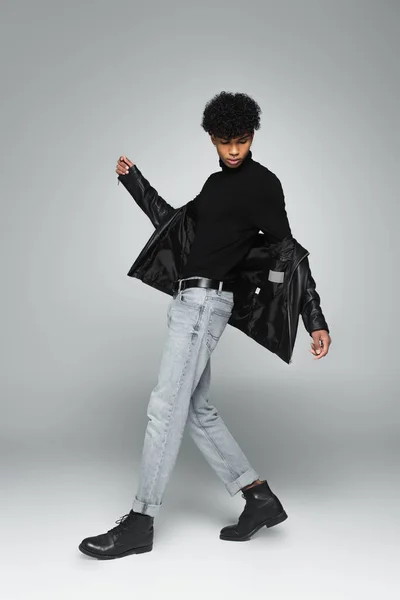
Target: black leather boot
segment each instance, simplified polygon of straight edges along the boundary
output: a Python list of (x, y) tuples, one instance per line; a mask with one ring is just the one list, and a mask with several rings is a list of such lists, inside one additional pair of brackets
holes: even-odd
[(242, 496), (246, 499), (246, 505), (236, 524), (222, 528), (220, 532), (220, 539), (234, 541), (248, 541), (262, 526), (271, 527), (285, 520), (288, 517), (282, 505), (277, 497), (270, 489), (266, 481), (246, 489), (242, 492)]
[(153, 538), (154, 532), (153, 523), (154, 517), (140, 513), (131, 511), (116, 521), (118, 525), (109, 530), (105, 533), (92, 537), (85, 538), (79, 545), (79, 550), (85, 554), (100, 559), (112, 559), (136, 553), (143, 553), (151, 551), (153, 546)]

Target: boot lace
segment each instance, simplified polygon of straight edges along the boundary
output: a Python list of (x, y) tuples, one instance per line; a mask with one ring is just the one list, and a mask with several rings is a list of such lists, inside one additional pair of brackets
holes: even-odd
[(108, 530), (108, 533), (110, 533), (116, 536), (120, 535), (123, 531), (127, 531), (128, 529), (128, 525), (132, 519), (136, 516), (134, 512), (130, 510), (130, 512), (124, 515), (114, 522), (118, 524), (112, 528)]

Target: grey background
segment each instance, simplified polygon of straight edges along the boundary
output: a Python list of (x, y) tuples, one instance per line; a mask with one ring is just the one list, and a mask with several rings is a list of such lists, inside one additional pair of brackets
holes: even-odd
[[(8, 567), (3, 582), (7, 598), (107, 598), (111, 592), (186, 597), (240, 597), (255, 586), (278, 598), (372, 598), (385, 586), (387, 598), (397, 598), (400, 588), (394, 569), (399, 549), (399, 394), (397, 325), (398, 285), (399, 43), (399, 3), (394, 1), (212, 2), (54, 2), (39, 0), (1, 3), (1, 304), (1, 471), (2, 563)], [(168, 296), (125, 275), (152, 232), (152, 225), (115, 177), (116, 158), (126, 153), (166, 200), (177, 208), (195, 196), (210, 173), (219, 169), (217, 153), (200, 125), (204, 103), (221, 90), (247, 92), (262, 106), (261, 125), (252, 145), (253, 158), (269, 167), (281, 179), (293, 235), (306, 247), (332, 337), (329, 355), (317, 362), (308, 351), (311, 339), (300, 322), (293, 362), (290, 366), (229, 325), (212, 357), (212, 399), (252, 463), (280, 497), (290, 517), (287, 522), (271, 530), (262, 529), (250, 544), (229, 544), (218, 539), (219, 529), (237, 518), (244, 504), (239, 495), (231, 499), (186, 434), (157, 522), (154, 551), (146, 555), (101, 563), (78, 553), (80, 539), (105, 531), (131, 507), (146, 422), (147, 401), (156, 382), (166, 330)]]

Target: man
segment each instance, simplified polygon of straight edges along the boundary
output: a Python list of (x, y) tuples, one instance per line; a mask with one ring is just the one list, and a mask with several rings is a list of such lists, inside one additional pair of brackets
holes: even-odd
[(241, 491), (247, 503), (236, 524), (224, 527), (220, 533), (221, 540), (248, 541), (262, 526), (271, 527), (285, 520), (287, 515), (279, 499), (251, 465), (214, 406), (208, 400), (210, 384), (210, 358), (228, 322), (236, 326), (288, 362), (292, 354), (299, 313), (312, 337), (311, 352), (317, 360), (327, 354), (331, 340), (308, 264), (307, 251), (293, 238), (287, 217), (282, 187), (277, 176), (253, 158), (250, 148), (260, 123), (260, 106), (246, 94), (221, 92), (206, 104), (202, 124), (216, 149), (221, 169), (209, 176), (196, 198), (180, 209), (175, 209), (159, 196), (132, 162), (123, 155), (118, 161), (116, 170), (118, 177), (152, 221), (156, 230), (127, 274), (172, 295), (167, 314), (168, 331), (156, 387), (152, 391), (147, 409), (148, 421), (145, 436), (137, 490), (131, 511), (116, 521), (117, 525), (103, 534), (84, 539), (78, 547), (82, 552), (102, 560), (151, 551), (153, 546), (154, 520), (160, 509), (164, 492), (178, 454), (185, 426), (231, 496)]

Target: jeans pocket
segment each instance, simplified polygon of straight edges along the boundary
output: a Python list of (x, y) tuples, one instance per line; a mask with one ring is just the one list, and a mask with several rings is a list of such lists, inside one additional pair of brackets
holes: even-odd
[(219, 292), (213, 289), (208, 291), (209, 299), (210, 303), (213, 305), (213, 309), (217, 312), (223, 314), (231, 313), (234, 305), (234, 293), (229, 291), (223, 291)]
[(207, 289), (203, 288), (190, 287), (180, 291), (177, 295), (177, 299), (180, 304), (187, 306), (191, 306), (196, 308), (200, 308), (204, 303), (206, 296), (206, 290)]
[(207, 329), (206, 344), (210, 352), (213, 352), (229, 320), (232, 311), (230, 307), (223, 308), (212, 306), (210, 312)]

